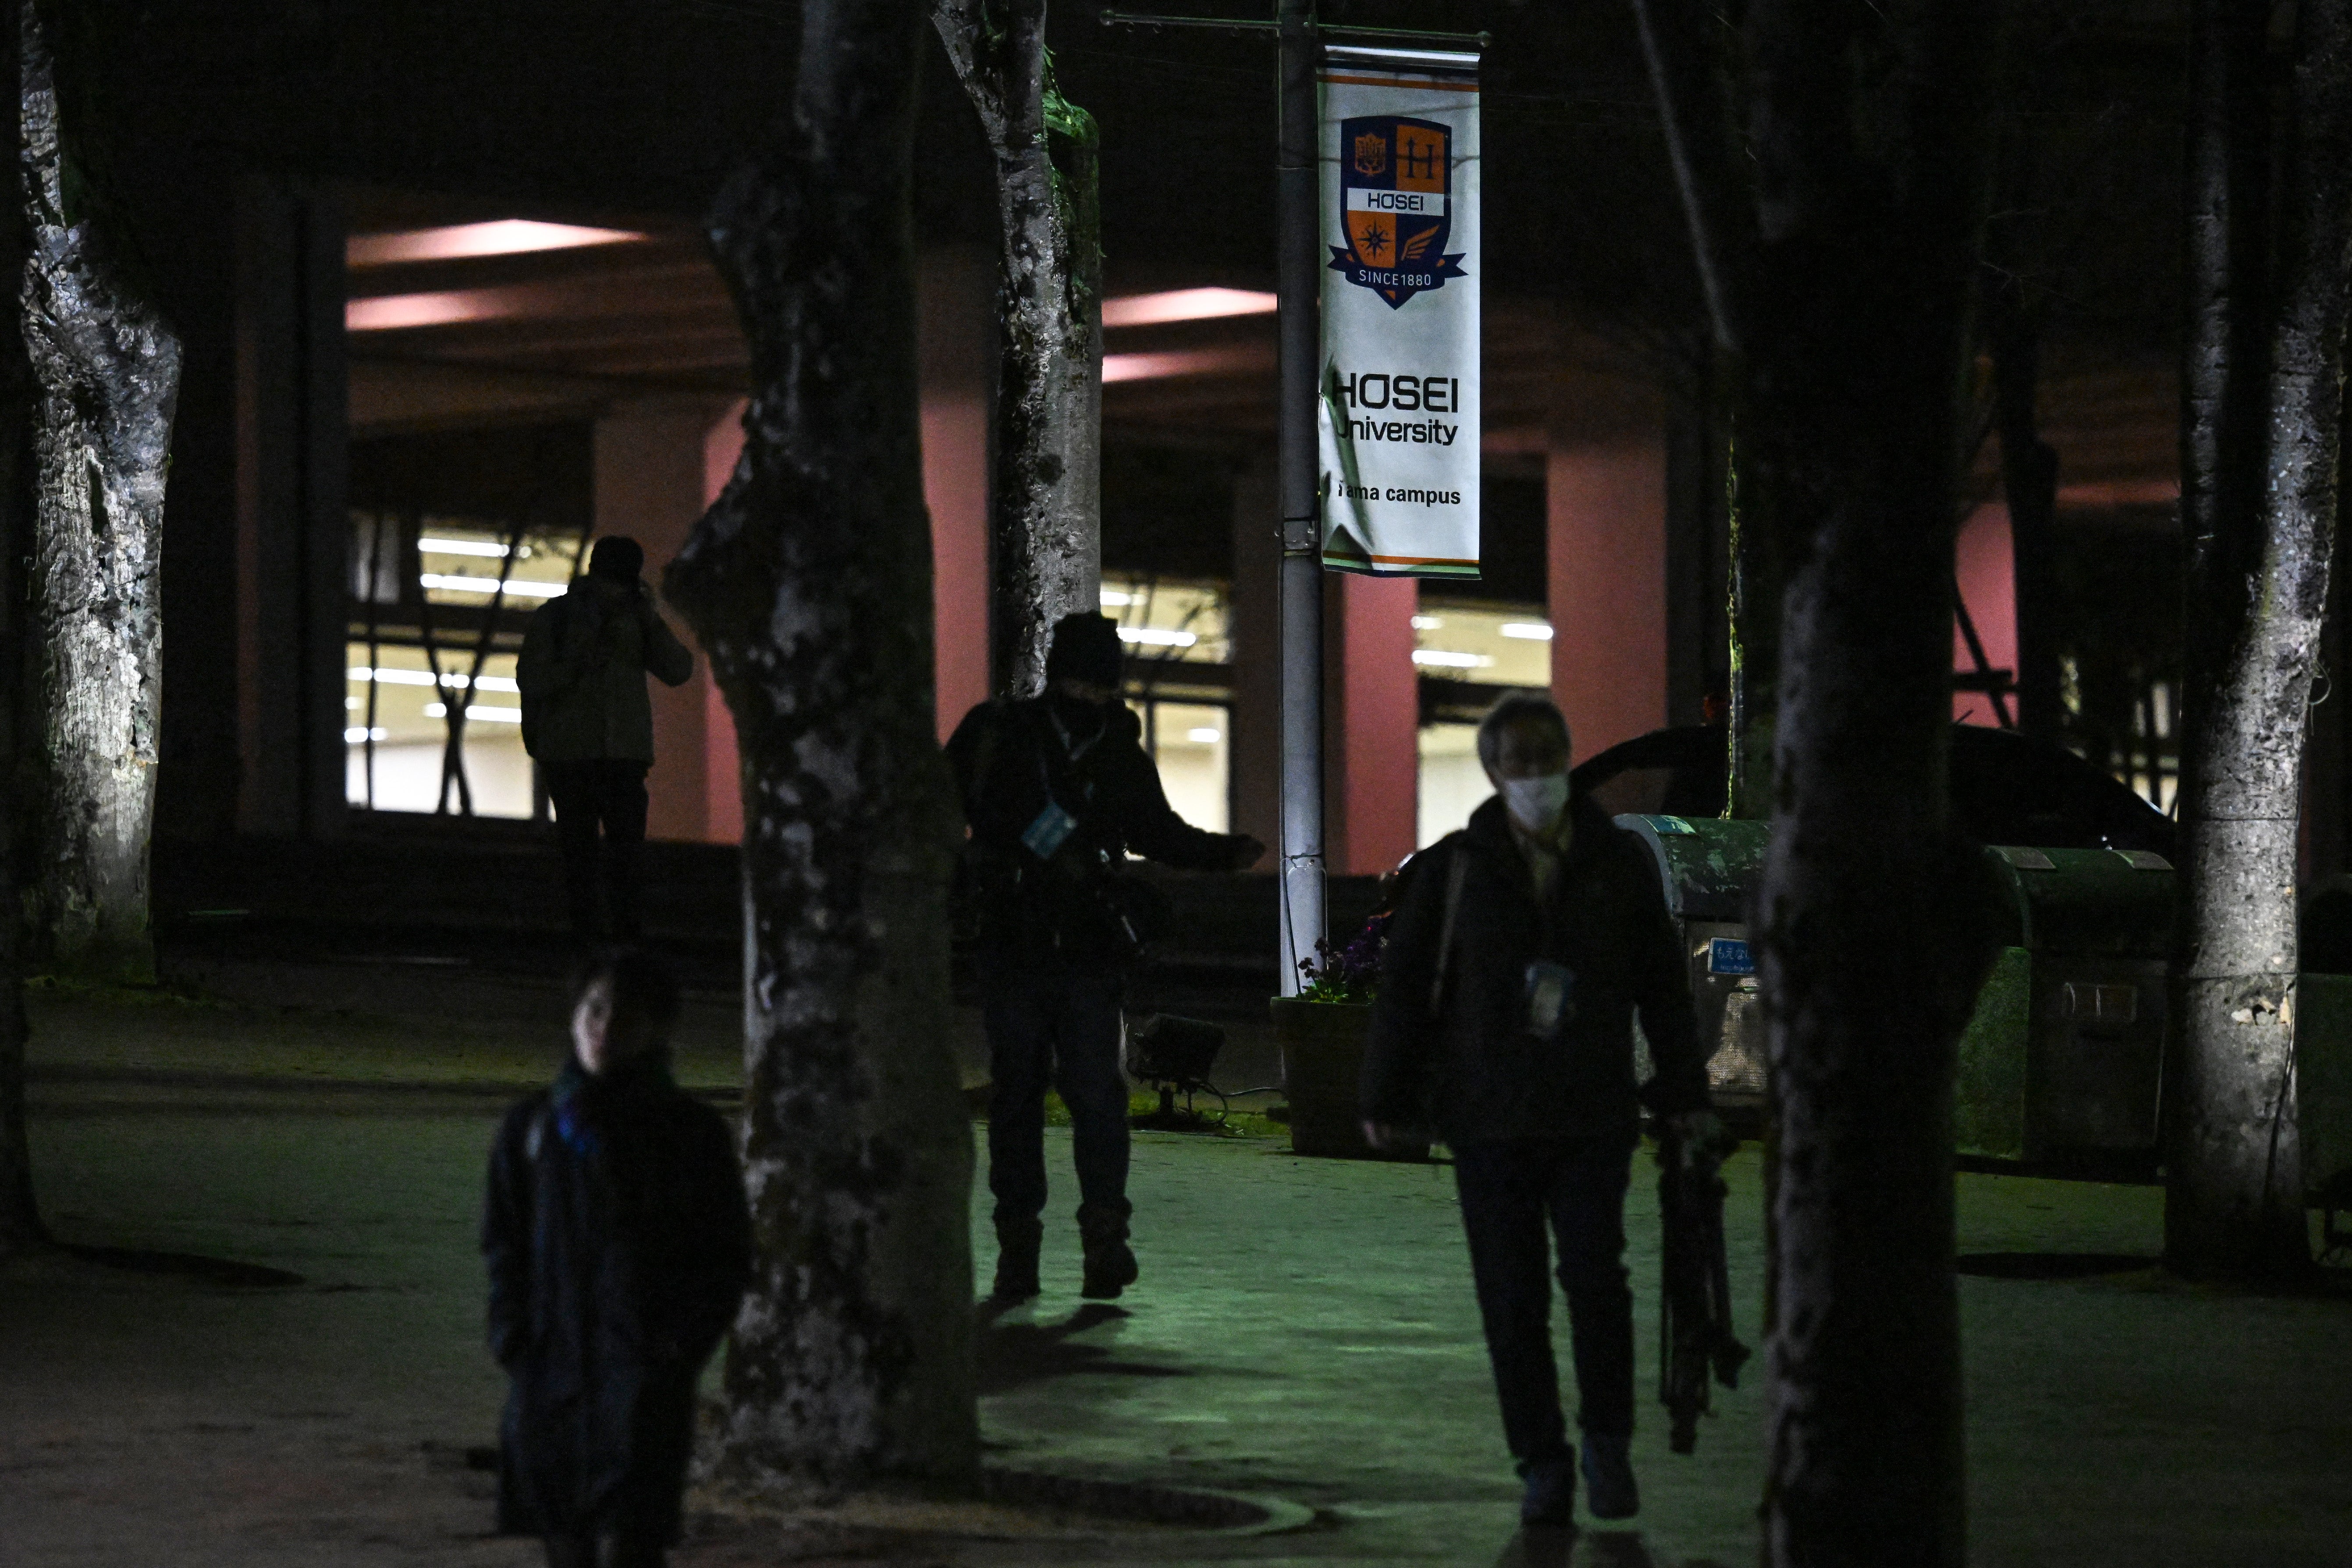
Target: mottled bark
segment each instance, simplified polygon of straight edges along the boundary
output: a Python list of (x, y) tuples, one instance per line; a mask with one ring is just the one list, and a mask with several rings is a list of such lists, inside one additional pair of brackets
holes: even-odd
[(963, 1477), (976, 1467), (977, 1432), (971, 1356), (970, 1131), (950, 1047), (945, 900), (958, 821), (935, 735), (930, 545), (920, 480), (909, 190), (922, 0), (812, 0), (804, 8), (800, 74), (788, 121), (717, 198), (709, 232), (748, 336), (754, 386), (737, 470), (666, 575), (665, 593), (693, 625), (736, 721), (745, 805), (746, 1086), (743, 1154), (759, 1249), (755, 1278), (727, 1359), (723, 1466), (736, 1476), (846, 1480), (879, 1474)]
[(2180, 1004), (2167, 1162), (2167, 1258), (2174, 1268), (2200, 1277), (2295, 1274), (2309, 1265), (2294, 1098), (2297, 837), (2307, 710), (2325, 615), (2336, 506), (2347, 292), (2352, 276), (2352, 0), (2305, 0), (2298, 8), (2264, 376), (2254, 387), (2243, 381), (2251, 345), (2233, 289), (2258, 253), (2234, 228), (2252, 220), (2228, 185), (2233, 138), (2260, 118), (2263, 7), (2210, 1), (2197, 9), (2198, 105), (2191, 120), (2192, 224), (2184, 490), (2198, 508), (2189, 536), (2194, 647), (2183, 813), (2187, 895), (2178, 979)]
[(59, 117), (55, 65), (37, 5), (22, 7), (23, 172), (30, 242), (22, 293), (25, 339), (40, 391), (33, 437), (37, 486), (31, 591), (40, 662), (37, 683), (41, 744), (26, 892), (37, 956), (58, 968), (107, 979), (148, 980), (154, 973), (147, 896), (161, 679), (160, 531), (181, 354), (177, 337), (131, 279), (124, 237), (96, 210)]
[(993, 630), (998, 677), (1010, 696), (1029, 696), (1041, 689), (1050, 630), (1060, 616), (1099, 609), (1100, 526), (1101, 257), (1097, 213), (1097, 130), (1090, 116), (1057, 93), (1045, 44), (1046, 0), (935, 0), (934, 22), (993, 153), (1002, 239), (992, 514), (994, 542)]
[[(1764, 530), (1782, 579), (1771, 788), (1773, 832), (1756, 921), (1774, 1095), (1767, 1560), (1780, 1564), (1957, 1564), (1963, 1555), (1959, 1359), (1954, 1281), (1950, 1108), (1956, 1043), (1988, 961), (1972, 856), (1950, 828), (1946, 801), (1958, 405), (1983, 185), (1980, 128), (1990, 16), (1966, 0), (1861, 8), (1834, 0), (1757, 0), (1739, 17), (1738, 143), (1710, 160), (1721, 175), (1685, 185), (1700, 247), (1724, 247), (1731, 338), (1743, 351), (1739, 478), (1744, 526)], [(1707, 79), (1677, 50), (1708, 47), (1697, 23), (1658, 26), (1679, 8), (1640, 0), (1661, 89)], [(1706, 123), (1661, 90), (1670, 117), (1698, 136)]]
[[(0, 329), (0, 1258), (42, 1245), (47, 1239), (36, 1200), (27, 1138), (26, 1052), (29, 1027), (24, 1005), (20, 872), (25, 827), (19, 811), (24, 757), (23, 721), (26, 709), (28, 605), (24, 563), (32, 552), (31, 424), (37, 391), (21, 330)], [(0, 270), (23, 268), (26, 241), (24, 208), (0, 202)], [(0, 77), (15, 62), (16, 37), (0, 30)]]

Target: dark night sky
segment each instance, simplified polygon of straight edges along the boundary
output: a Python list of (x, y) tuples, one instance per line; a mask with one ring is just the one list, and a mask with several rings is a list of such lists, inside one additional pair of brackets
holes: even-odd
[[(87, 27), (71, 47), (78, 101), (116, 126), (131, 189), (140, 172), (236, 164), (473, 198), (489, 211), (701, 211), (718, 183), (789, 99), (798, 8), (781, 0), (193, 0), (173, 5), (86, 0)], [(1326, 17), (1368, 24), (1492, 29), (1486, 68), (1486, 278), (1497, 292), (1567, 300), (1597, 326), (1687, 323), (1692, 309), (1685, 244), (1624, 0), (1574, 5), (1429, 0), (1328, 0)], [(2011, 58), (2013, 114), (2028, 146), (2022, 197), (2002, 208), (2067, 331), (2146, 346), (2167, 337), (2177, 268), (2179, 63), (2172, 5), (2088, 0), (2021, 25)], [(1088, 3), (1057, 7), (1052, 35), (1064, 89), (1103, 125), (1105, 236), (1114, 273), (1264, 278), (1272, 254), (1273, 58), (1265, 38), (1103, 28)], [(924, 241), (989, 241), (992, 218), (984, 156), (970, 113), (935, 45), (923, 88), (917, 226)], [(1233, 0), (1198, 0), (1190, 9), (1250, 17), (1270, 9)]]

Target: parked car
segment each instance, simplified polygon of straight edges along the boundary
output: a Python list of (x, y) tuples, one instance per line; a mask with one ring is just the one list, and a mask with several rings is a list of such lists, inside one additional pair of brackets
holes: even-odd
[[(1979, 843), (2056, 848), (2102, 848), (2150, 851), (2172, 858), (2178, 836), (2175, 823), (2103, 769), (2060, 747), (2006, 731), (1955, 724), (1949, 751), (1951, 805), (1962, 831)], [(1655, 731), (1604, 750), (1573, 769), (1572, 782), (1612, 816), (1628, 814), (1705, 817), (1721, 816), (1727, 798), (1727, 731), (1720, 726), (1684, 726)]]

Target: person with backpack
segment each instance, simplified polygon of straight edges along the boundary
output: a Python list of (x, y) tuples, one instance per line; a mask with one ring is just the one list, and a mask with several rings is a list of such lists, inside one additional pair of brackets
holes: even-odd
[[(1640, 841), (1570, 785), (1568, 721), (1548, 698), (1514, 692), (1482, 719), (1476, 746), (1496, 795), (1418, 860), (1389, 928), (1360, 1079), (1365, 1136), (1376, 1148), (1440, 1136), (1453, 1152), (1460, 1206), (1508, 1447), (1523, 1481), (1522, 1521), (1533, 1526), (1572, 1525), (1579, 1454), (1566, 1436), (1549, 1327), (1551, 1241), (1569, 1308), (1580, 1407), (1581, 1464), (1592, 1514), (1606, 1521), (1631, 1517), (1640, 1505), (1629, 1452), (1634, 1415), (1634, 1351), (1622, 1211), (1644, 1102), (1694, 1148), (1718, 1142), (1683, 949), (1654, 865)], [(1632, 1026), (1637, 1010), (1655, 1071), (1649, 1085), (1637, 1084)]]
[(751, 1224), (732, 1135), (719, 1113), (678, 1089), (669, 1074), (667, 1037), (679, 1007), (677, 983), (649, 958), (626, 952), (590, 959), (572, 985), (572, 1049), (552, 1086), (520, 1101), (506, 1115), (493, 1144), (481, 1240), (489, 1279), (488, 1345), (511, 1383), (502, 1426), (499, 1520), (502, 1531), (543, 1537), (550, 1568), (658, 1568), (677, 1538), (700, 1371), (730, 1327), (751, 1272)]
[(635, 540), (614, 534), (595, 541), (586, 570), (565, 594), (541, 605), (529, 620), (517, 667), (524, 746), (539, 765), (555, 816), (572, 931), (584, 943), (606, 937), (633, 942), (640, 931), (635, 857), (646, 836), (648, 804), (646, 778), (655, 758), (647, 676), (681, 687), (694, 673), (694, 655), (669, 631), (642, 575), (645, 552)]
[(965, 717), (947, 745), (970, 826), (961, 895), (975, 919), (992, 1070), (988, 1142), (998, 1258), (991, 1297), (1007, 1304), (1037, 1296), (1047, 1180), (1043, 1145), (1045, 1092), (1057, 1088), (1071, 1114), (1087, 1299), (1115, 1300), (1139, 1273), (1129, 1241), (1128, 1094), (1119, 1056), (1124, 972), (1158, 923), (1150, 889), (1117, 873), (1129, 851), (1181, 869), (1238, 870), (1255, 863), (1265, 847), (1250, 836), (1213, 834), (1187, 825), (1169, 805), (1154, 762), (1142, 746), (1140, 721), (1120, 699), (1124, 656), (1116, 624), (1099, 614), (1075, 614), (1055, 625), (1041, 696), (982, 703)]

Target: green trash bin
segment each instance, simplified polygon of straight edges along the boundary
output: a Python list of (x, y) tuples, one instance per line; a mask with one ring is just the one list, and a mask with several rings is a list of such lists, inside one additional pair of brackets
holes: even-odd
[(2159, 1104), (2168, 1006), (2168, 961), (2172, 939), (2177, 875), (2164, 857), (2146, 851), (1992, 847), (1984, 851), (1986, 867), (2000, 890), (1997, 934), (2000, 951), (1960, 1043), (1955, 1118), (1956, 1150), (1961, 1154), (2004, 1162), (2100, 1166), (2126, 1174), (2152, 1172), (2159, 1138)]
[[(1706, 1068), (1717, 1105), (1733, 1111), (1760, 1108), (1765, 1089), (1765, 1036), (1747, 919), (1761, 873), (1769, 827), (1760, 821), (1628, 814), (1615, 818), (1616, 825), (1641, 837), (1657, 863), (1668, 908), (1683, 938), (1702, 1044), (1712, 1047)], [(1649, 1072), (1645, 1049), (1639, 1068), (1645, 1079)]]

